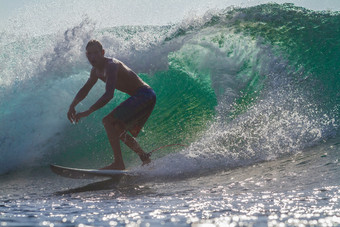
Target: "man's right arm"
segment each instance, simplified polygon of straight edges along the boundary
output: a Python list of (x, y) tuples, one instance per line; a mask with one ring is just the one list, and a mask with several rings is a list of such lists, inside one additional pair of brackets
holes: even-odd
[(69, 108), (69, 110), (67, 114), (68, 118), (70, 120), (71, 124), (74, 120), (75, 112), (76, 114), (75, 108), (88, 94), (89, 92), (97, 81), (98, 79), (94, 74), (94, 69), (92, 69), (91, 72), (90, 77), (85, 84), (78, 92), (71, 104)]

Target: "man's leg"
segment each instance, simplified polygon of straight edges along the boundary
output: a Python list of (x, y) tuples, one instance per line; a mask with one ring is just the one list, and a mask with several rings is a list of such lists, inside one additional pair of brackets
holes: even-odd
[(124, 128), (121, 126), (119, 122), (114, 120), (110, 115), (107, 115), (103, 120), (103, 124), (105, 128), (110, 144), (114, 153), (114, 162), (110, 165), (103, 168), (101, 169), (114, 169), (121, 170), (125, 169), (125, 167), (121, 151), (120, 142), (120, 135), (124, 132)]
[(135, 139), (127, 133), (123, 133), (120, 137), (121, 140), (132, 150), (139, 155), (139, 156), (143, 163), (143, 165), (151, 162), (149, 154), (143, 151), (143, 150)]

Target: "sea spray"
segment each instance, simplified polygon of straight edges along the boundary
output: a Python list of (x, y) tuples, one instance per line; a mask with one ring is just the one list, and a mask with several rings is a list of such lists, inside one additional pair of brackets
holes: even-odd
[[(138, 171), (145, 171), (152, 177), (174, 177), (195, 175), (223, 169), (228, 169), (264, 161), (272, 160), (283, 156), (292, 155), (318, 144), (322, 143), (324, 139), (334, 136), (337, 128), (336, 119), (318, 110), (318, 105), (306, 95), (295, 79), (302, 73), (300, 70), (296, 71), (283, 56), (278, 55), (270, 46), (261, 41), (253, 42), (246, 37), (230, 35), (225, 39), (229, 42), (224, 52), (229, 54), (220, 55), (219, 60), (224, 61), (224, 65), (234, 66), (224, 70), (222, 75), (211, 74), (211, 84), (219, 84), (215, 93), (220, 94), (217, 98), (218, 102), (217, 113), (209, 128), (205, 131), (201, 138), (192, 143), (188, 148), (183, 148), (179, 152), (157, 160), (148, 168), (138, 168)], [(242, 39), (246, 39), (247, 49), (229, 48), (235, 44), (242, 43)], [(193, 52), (194, 47), (189, 48), (183, 48), (185, 53)], [(196, 53), (194, 62), (185, 66), (193, 65), (200, 55)], [(205, 46), (207, 36), (205, 36), (200, 47)], [(233, 102), (227, 102), (228, 95), (232, 97)], [(223, 48), (221, 48), (221, 38), (218, 43), (221, 53)], [(201, 64), (207, 69), (209, 64)], [(221, 81), (229, 81), (229, 83), (217, 83)], [(201, 48), (200, 53), (206, 53)], [(247, 54), (242, 54), (245, 49)], [(251, 100), (247, 97), (251, 94)], [(243, 66), (248, 64), (248, 68)], [(210, 72), (214, 72), (213, 67)]]

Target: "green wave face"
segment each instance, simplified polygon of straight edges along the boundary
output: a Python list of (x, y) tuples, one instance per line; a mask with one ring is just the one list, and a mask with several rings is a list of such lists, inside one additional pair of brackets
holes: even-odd
[(296, 73), (295, 77), (296, 83), (301, 83), (311, 94), (313, 99), (317, 99), (319, 103), (323, 103), (324, 109), (327, 111), (334, 109), (339, 112), (340, 80), (340, 69), (339, 65), (340, 57), (340, 14), (336, 12), (329, 12), (327, 11), (317, 12), (294, 6), (293, 4), (285, 4), (281, 5), (275, 4), (268, 4), (249, 8), (236, 10), (241, 16), (231, 25), (236, 31), (250, 36), (255, 39), (261, 37), (268, 43), (283, 53)]

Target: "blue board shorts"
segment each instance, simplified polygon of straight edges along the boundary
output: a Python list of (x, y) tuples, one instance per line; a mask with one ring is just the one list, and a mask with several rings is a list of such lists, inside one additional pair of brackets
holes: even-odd
[(154, 108), (156, 101), (156, 95), (154, 91), (149, 87), (142, 87), (137, 90), (136, 94), (130, 97), (115, 108), (112, 112), (114, 118), (120, 121), (124, 125), (125, 129), (129, 131), (133, 137), (137, 137), (140, 131), (141, 130), (151, 114)]

